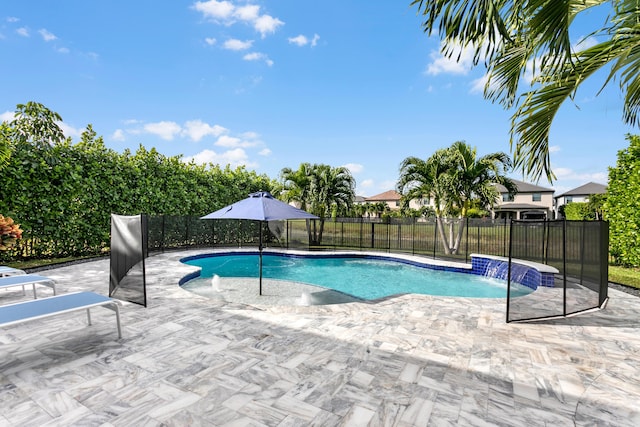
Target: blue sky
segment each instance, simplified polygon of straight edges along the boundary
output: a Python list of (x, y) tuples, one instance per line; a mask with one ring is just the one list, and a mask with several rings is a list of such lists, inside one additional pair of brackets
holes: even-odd
[[(479, 155), (500, 151), (510, 153), (509, 138), (510, 113), (484, 99), (477, 87), (485, 72), (482, 68), (472, 69), (464, 54), (460, 63), (445, 61), (439, 54), (439, 39), (424, 35), (416, 9), (409, 6), (410, 1), (348, 1), (326, 0), (314, 3), (299, 0), (257, 1), (108, 1), (64, 0), (57, 2), (25, 0), (3, 4), (0, 20), (0, 86), (0, 120), (11, 118), (17, 104), (36, 100), (62, 116), (65, 134), (76, 139), (89, 123), (116, 152), (144, 145), (168, 156), (179, 155), (201, 162), (241, 165), (276, 179), (282, 167), (297, 168), (303, 161), (349, 167), (357, 181), (357, 194), (371, 196), (395, 187), (400, 163), (408, 156), (427, 157), (461, 139), (477, 149)], [(615, 84), (599, 94), (601, 77), (579, 91), (575, 104), (564, 105), (551, 129), (552, 165), (559, 180), (551, 184), (540, 180), (539, 185), (556, 189), (556, 195), (590, 181), (606, 183), (608, 166), (615, 166), (618, 150), (628, 147), (625, 134), (638, 132), (622, 123), (622, 100)], [(584, 20), (585, 34), (602, 20), (596, 13)], [(524, 179), (518, 171), (510, 176)]]

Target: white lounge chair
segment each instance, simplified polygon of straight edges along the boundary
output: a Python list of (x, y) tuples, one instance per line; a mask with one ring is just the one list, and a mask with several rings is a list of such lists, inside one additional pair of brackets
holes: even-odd
[(34, 299), (37, 299), (36, 285), (41, 285), (49, 287), (53, 289), (53, 294), (56, 295), (55, 281), (53, 279), (43, 276), (32, 274), (25, 274), (21, 275), (4, 277), (0, 277), (0, 288), (5, 288), (21, 286), (25, 295), (25, 286), (30, 285), (33, 287)]
[(27, 273), (23, 270), (14, 268), (6, 266), (0, 266), (0, 277), (2, 277), (20, 275), (26, 274)]
[(122, 338), (119, 311), (119, 305), (115, 300), (93, 292), (77, 292), (33, 300), (0, 306), (0, 327), (4, 327), (35, 320), (42, 319), (60, 314), (68, 313), (81, 310), (87, 310), (88, 325), (91, 325), (90, 308), (102, 306), (115, 312), (117, 322), (118, 338)]

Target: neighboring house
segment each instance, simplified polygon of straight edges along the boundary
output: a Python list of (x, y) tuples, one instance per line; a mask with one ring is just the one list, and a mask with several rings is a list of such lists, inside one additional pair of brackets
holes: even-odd
[(355, 204), (362, 204), (366, 203), (366, 200), (364, 196), (360, 196), (356, 195), (353, 202)]
[(377, 203), (381, 202), (386, 203), (390, 210), (399, 210), (401, 206), (400, 201), (402, 196), (397, 192), (393, 190), (390, 190), (364, 199), (366, 203)]
[(509, 196), (507, 189), (503, 186), (497, 183), (496, 187), (500, 193), (499, 199), (493, 210), (492, 217), (499, 219), (551, 219), (554, 212), (554, 201), (553, 196), (554, 190), (525, 182), (512, 179), (517, 187), (517, 194), (514, 196)]
[(594, 182), (590, 182), (581, 186), (580, 186), (554, 197), (554, 210), (556, 214), (556, 218), (560, 218), (559, 212), (559, 208), (567, 203), (576, 202), (589, 202), (589, 196), (597, 194), (605, 194), (608, 186)]
[[(365, 203), (377, 203), (381, 202), (386, 203), (390, 210), (396, 211), (401, 209), (401, 200), (402, 196), (394, 190), (390, 190), (379, 194), (365, 198)], [(417, 210), (421, 209), (424, 206), (432, 206), (430, 199), (414, 199), (409, 202), (409, 208)]]

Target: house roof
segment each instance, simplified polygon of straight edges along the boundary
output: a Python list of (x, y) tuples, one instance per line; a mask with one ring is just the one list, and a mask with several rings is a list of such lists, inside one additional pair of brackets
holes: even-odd
[(354, 198), (354, 202), (357, 203), (362, 203), (366, 201), (366, 198), (363, 196), (356, 195)]
[(390, 190), (364, 199), (367, 201), (397, 201), (401, 199), (401, 195), (394, 190)]
[(594, 194), (604, 194), (607, 190), (607, 186), (605, 185), (593, 182), (588, 183), (583, 185), (575, 188), (557, 196), (555, 196), (556, 199), (565, 196), (588, 196)]
[[(556, 190), (540, 186), (532, 184), (522, 181), (511, 179), (518, 189), (517, 193), (552, 193)], [(501, 184), (496, 184), (496, 187), (500, 193), (506, 193), (507, 189)]]

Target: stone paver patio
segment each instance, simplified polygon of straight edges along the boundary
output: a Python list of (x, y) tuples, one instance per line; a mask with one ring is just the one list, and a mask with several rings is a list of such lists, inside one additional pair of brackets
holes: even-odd
[[(640, 298), (610, 288), (606, 310), (551, 322), (505, 323), (505, 301), (497, 300), (405, 295), (367, 303), (359, 302), (318, 306), (246, 304), (202, 297), (177, 287), (178, 280), (195, 269), (178, 261), (190, 252), (163, 253), (146, 259), (148, 308), (123, 302), (121, 312), (124, 337), (118, 341), (113, 313), (99, 308), (92, 311), (93, 326), (88, 326), (82, 312), (0, 329), (0, 426), (193, 426), (422, 426), (433, 425), (504, 426), (640, 425)], [(100, 260), (38, 272), (57, 280), (58, 293), (91, 290), (108, 295), (109, 260)], [(18, 289), (0, 291), (0, 305), (29, 298)], [(38, 296), (51, 295), (51, 289), (41, 288)]]

